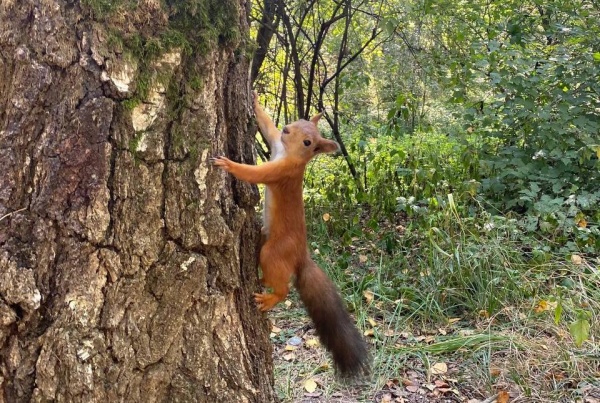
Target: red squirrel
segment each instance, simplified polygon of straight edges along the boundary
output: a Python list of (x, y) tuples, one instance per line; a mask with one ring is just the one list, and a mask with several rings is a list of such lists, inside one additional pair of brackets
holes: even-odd
[(263, 219), (265, 224), (262, 231), (265, 241), (260, 251), (259, 263), (263, 274), (261, 284), (272, 289), (272, 293), (255, 294), (255, 301), (261, 311), (268, 311), (288, 296), (290, 279), (295, 275), (295, 285), (323, 344), (332, 354), (335, 367), (343, 377), (360, 375), (369, 372), (369, 356), (365, 342), (354, 324), (334, 284), (310, 257), (307, 245), (307, 235), (303, 197), (303, 178), (307, 163), (318, 154), (336, 152), (339, 148), (338, 143), (322, 138), (316, 125), (322, 114), (317, 114), (308, 121), (302, 119), (287, 125), (280, 132), (259, 104), (257, 95), (254, 91), (254, 108), (259, 128), (270, 144), (272, 155), (270, 161), (257, 165), (240, 164), (221, 156), (212, 159), (213, 164), (229, 172), (239, 179), (254, 184), (266, 184)]

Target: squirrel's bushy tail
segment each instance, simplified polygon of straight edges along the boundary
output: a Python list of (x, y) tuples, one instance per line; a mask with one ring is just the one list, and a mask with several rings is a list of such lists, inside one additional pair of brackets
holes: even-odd
[(310, 316), (314, 323), (318, 335), (325, 348), (331, 352), (336, 370), (344, 377), (353, 377), (369, 373), (369, 355), (365, 341), (354, 324), (335, 286), (327, 275), (308, 257), (305, 267), (299, 270), (296, 280), (296, 286)]

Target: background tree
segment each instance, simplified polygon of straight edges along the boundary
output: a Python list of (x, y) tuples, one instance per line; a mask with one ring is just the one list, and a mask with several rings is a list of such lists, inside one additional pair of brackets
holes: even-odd
[(257, 287), (256, 254), (259, 228), (253, 208), (259, 197), (255, 188), (235, 183), (208, 165), (208, 156), (223, 153), (249, 163), (253, 158), (248, 90), (247, 19), (244, 1), (127, 1), (83, 0), (79, 2), (3, 1), (0, 6), (0, 205), (0, 402), (42, 401), (269, 401), (273, 399), (271, 351), (266, 324), (250, 298)]
[[(600, 237), (600, 11), (597, 0), (463, 1), (376, 1), (344, 0), (331, 2), (287, 1), (275, 7), (269, 49), (256, 76), (255, 85), (263, 95), (261, 100), (281, 125), (324, 107), (327, 113), (322, 135), (336, 138), (344, 147), (344, 158), (316, 159), (307, 167), (305, 197), (310, 244), (342, 291), (359, 322), (372, 336), (377, 379), (395, 378), (414, 362), (411, 353), (427, 351), (431, 346), (398, 347), (396, 336), (412, 327), (414, 335), (435, 332), (456, 317), (466, 321), (468, 332), (484, 327), (501, 338), (509, 326), (511, 337), (536, 345), (536, 329), (559, 329), (573, 344), (556, 337), (556, 348), (535, 352), (519, 350), (531, 359), (550, 364), (561, 377), (549, 382), (531, 376), (535, 371), (521, 371), (518, 377), (524, 395), (549, 401), (572, 400), (587, 383), (593, 383), (598, 397), (597, 369), (582, 358), (567, 368), (560, 357), (594, 354), (600, 319), (598, 272)], [(514, 350), (504, 349), (494, 356), (494, 346), (487, 344), (489, 356), (454, 357), (466, 368), (477, 362), (478, 374), (469, 379), (486, 379), (484, 389), (495, 390), (497, 379), (483, 362), (510, 356)], [(444, 348), (468, 343), (458, 335), (445, 335), (421, 363), (425, 374)], [(284, 358), (278, 364), (285, 374), (299, 370)], [(520, 366), (517, 353), (505, 362), (511, 370)], [(262, 17), (260, 6), (252, 10), (257, 31)], [(566, 380), (577, 389), (561, 389)], [(283, 379), (281, 391), (292, 394)], [(380, 392), (394, 395), (394, 386)], [(514, 384), (516, 379), (504, 376), (503, 381)], [(433, 402), (440, 394), (427, 396)]]
[[(358, 178), (355, 166), (345, 146), (345, 140), (340, 133), (339, 106), (341, 77), (344, 72), (363, 52), (377, 47), (380, 43), (376, 41), (384, 31), (380, 25), (382, 13), (390, 11), (390, 5), (383, 1), (373, 2), (347, 0), (333, 3), (305, 2), (279, 2), (274, 6), (271, 1), (266, 1), (262, 7), (254, 7), (254, 17), (258, 23), (257, 40), (259, 46), (255, 53), (252, 78), (257, 80), (256, 86), (265, 94), (277, 95), (273, 113), (275, 122), (289, 122), (300, 118), (307, 119), (316, 111), (325, 111), (325, 117), (333, 136), (339, 143), (348, 167), (354, 178)], [(383, 41), (390, 38), (388, 34)]]

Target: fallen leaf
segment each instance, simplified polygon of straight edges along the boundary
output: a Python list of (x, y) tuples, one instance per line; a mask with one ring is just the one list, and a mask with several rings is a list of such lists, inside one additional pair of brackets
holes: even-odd
[(323, 393), (319, 391), (317, 392), (311, 393), (307, 393), (305, 392), (303, 396), (306, 397), (313, 398), (317, 398), (321, 396), (322, 394)]
[(506, 391), (499, 391), (498, 396), (496, 400), (496, 403), (507, 403), (509, 400), (509, 393)]
[(322, 217), (325, 222), (328, 222), (331, 218), (330, 214), (328, 213), (324, 213)]
[(273, 324), (271, 331), (271, 332), (276, 334), (281, 332), (281, 329), (274, 325)]
[(447, 331), (445, 329), (441, 328), (438, 329), (439, 334), (443, 335), (447, 335)]
[(384, 335), (387, 337), (391, 337), (395, 336), (396, 332), (395, 334), (394, 330), (388, 329), (389, 330), (385, 330)]
[(434, 384), (424, 384), (423, 386), (428, 389), (428, 390), (433, 391), (437, 388), (436, 387)]
[(286, 345), (284, 349), (286, 350), (284, 351), (294, 351), (298, 348), (296, 346), (290, 345)]
[(368, 259), (369, 258), (365, 255), (359, 255), (359, 262), (362, 263), (366, 263)]
[(381, 403), (388, 403), (392, 402), (392, 397), (390, 393), (387, 393), (382, 396)]
[(369, 324), (373, 327), (376, 327), (377, 326), (377, 322), (372, 318), (368, 318), (368, 320)]
[(534, 310), (537, 314), (538, 313), (548, 310), (549, 308), (548, 302), (545, 300), (540, 300), (536, 306)]
[(450, 386), (444, 381), (439, 379), (434, 381), (435, 386), (439, 388), (447, 388)]
[(406, 390), (412, 393), (416, 393), (419, 389), (419, 386), (415, 385), (408, 385), (407, 387), (406, 385)]
[(363, 334), (365, 335), (363, 336), (367, 336), (370, 337), (374, 336), (374, 329), (368, 329), (366, 330), (365, 330)]
[(463, 318), (452, 318), (448, 319), (448, 324), (453, 324), (461, 320)]
[(286, 361), (291, 361), (295, 360), (296, 357), (294, 353), (283, 354), (283, 359)]
[(285, 300), (285, 302), (284, 303), (287, 308), (290, 308), (292, 306), (292, 302), (289, 300)]
[(560, 381), (565, 379), (567, 374), (563, 371), (556, 369), (552, 369), (545, 374), (545, 378), (548, 379)]
[(580, 255), (574, 254), (572, 255), (571, 256), (571, 262), (576, 265), (580, 265), (583, 263), (583, 259)]
[(415, 381), (414, 383), (411, 379), (403, 378), (402, 381), (403, 386), (406, 386), (415, 385)]
[(501, 370), (502, 369), (493, 367), (488, 371), (490, 371), (490, 375), (494, 377), (499, 377), (497, 376), (501, 375)]
[(315, 338), (310, 338), (312, 339), (307, 340), (305, 344), (306, 347), (311, 347), (309, 348), (318, 347), (320, 344), (319, 340)]
[(363, 294), (365, 298), (367, 303), (371, 303), (374, 299), (374, 294), (373, 292), (369, 290), (365, 290), (363, 293)]
[(312, 393), (317, 389), (317, 383), (312, 379), (307, 379), (304, 383), (304, 388), (307, 392)]
[(587, 226), (587, 221), (585, 219), (581, 219), (577, 222), (577, 226), (581, 228), (586, 228)]
[(440, 363), (435, 363), (431, 368), (431, 374), (436, 375), (445, 374), (448, 370), (447, 364), (443, 362), (438, 362)]
[(545, 300), (540, 300), (536, 306), (534, 310), (536, 313), (540, 313), (546, 311), (550, 309), (550, 304)]

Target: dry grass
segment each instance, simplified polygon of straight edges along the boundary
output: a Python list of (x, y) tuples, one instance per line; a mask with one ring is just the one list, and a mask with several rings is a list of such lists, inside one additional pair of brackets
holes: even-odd
[[(271, 314), (272, 324), (281, 330), (272, 334), (276, 372), (276, 387), (283, 402), (461, 402), (482, 402), (502, 391), (507, 392), (511, 402), (570, 402), (593, 403), (600, 401), (600, 348), (597, 342), (600, 334), (598, 324), (598, 300), (591, 298), (589, 291), (578, 303), (582, 303), (592, 312), (590, 338), (580, 347), (575, 346), (566, 318), (555, 323), (554, 310), (536, 311), (540, 297), (524, 302), (519, 306), (509, 305), (488, 319), (483, 316), (444, 323), (423, 321), (408, 313), (400, 314), (388, 303), (377, 304), (377, 297), (369, 304), (365, 303), (356, 314), (362, 331), (367, 331), (373, 358), (373, 372), (370, 378), (354, 384), (340, 383), (336, 380), (327, 354), (321, 346), (313, 344), (316, 336), (299, 301), (292, 294), (290, 307), (282, 304)], [(314, 380), (318, 387), (312, 394), (303, 385), (308, 378)], [(301, 344), (294, 348), (287, 346), (287, 341), (294, 336), (301, 338)], [(446, 363), (447, 372), (435, 373), (435, 363)]]

